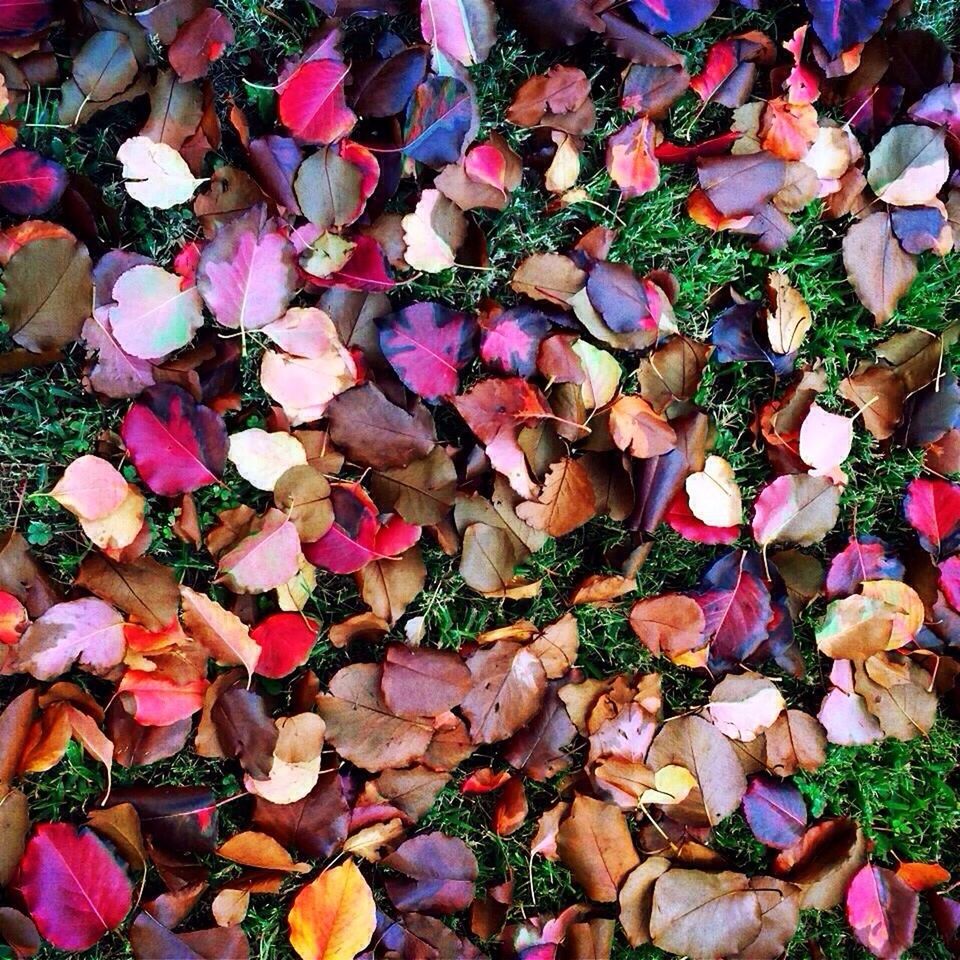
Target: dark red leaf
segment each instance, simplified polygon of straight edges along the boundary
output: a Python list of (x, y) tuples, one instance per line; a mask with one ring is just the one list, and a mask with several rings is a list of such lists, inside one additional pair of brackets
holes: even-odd
[(390, 900), (398, 910), (437, 913), (452, 913), (465, 909), (473, 901), (478, 868), (476, 859), (466, 844), (460, 839), (447, 836), (439, 831), (415, 837), (403, 843), (391, 854), (382, 861), (383, 865), (403, 874), (409, 879), (386, 879), (385, 884)]
[(703, 611), (706, 623), (704, 634), (710, 638), (710, 670), (725, 671), (750, 657), (768, 637), (767, 626), (773, 615), (769, 591), (762, 578), (762, 563), (758, 555), (751, 552), (733, 551), (714, 563), (706, 573), (701, 583), (701, 591), (695, 598)]
[(201, 787), (143, 787), (115, 788), (110, 795), (107, 805), (112, 806), (123, 803), (130, 803), (136, 808), (144, 833), (158, 846), (167, 850), (181, 852), (212, 853), (217, 846), (218, 812), (214, 791)]
[(0, 39), (25, 36), (39, 31), (52, 19), (56, 10), (55, 0), (6, 0), (0, 6)]
[(354, 67), (351, 94), (351, 105), (361, 116), (382, 117), (392, 116), (403, 111), (417, 86), (424, 80), (428, 58), (428, 52), (425, 46), (407, 47), (384, 59), (369, 61)]
[(169, 62), (182, 81), (196, 80), (207, 74), (210, 63), (218, 59), (234, 40), (234, 31), (229, 19), (220, 11), (209, 6), (182, 26), (168, 51)]
[(316, 785), (304, 799), (288, 804), (275, 804), (260, 797), (255, 797), (251, 827), (271, 836), (284, 846), (295, 850), (303, 856), (324, 860), (336, 853), (347, 836), (350, 818), (350, 811), (344, 795), (343, 784), (336, 770), (328, 770), (321, 773)]

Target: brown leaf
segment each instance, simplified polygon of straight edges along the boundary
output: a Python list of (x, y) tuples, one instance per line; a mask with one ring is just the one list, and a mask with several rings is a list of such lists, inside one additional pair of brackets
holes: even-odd
[(424, 766), (415, 766), (408, 769), (384, 771), (374, 782), (378, 793), (413, 821), (418, 821), (430, 810), (438, 793), (450, 780), (449, 774), (432, 770)]
[(838, 390), (839, 394), (862, 411), (864, 425), (875, 438), (884, 440), (892, 436), (902, 417), (906, 393), (905, 385), (895, 370), (886, 366), (861, 361), (852, 375), (841, 381)]
[(148, 857), (140, 827), (140, 818), (132, 804), (122, 803), (111, 807), (91, 809), (88, 816), (87, 825), (110, 841), (127, 862), (138, 872), (147, 869)]
[(652, 943), (670, 953), (695, 957), (752, 956), (746, 949), (760, 935), (762, 918), (758, 896), (752, 889), (745, 875), (728, 871), (712, 874), (697, 870), (672, 869), (661, 875), (654, 888), (650, 928)]
[(59, 592), (31, 555), (29, 547), (25, 539), (14, 530), (8, 530), (0, 534), (0, 588), (16, 597), (26, 608), (31, 618), (39, 617), (50, 607), (59, 601)]
[(571, 458), (566, 458), (552, 465), (546, 476), (539, 500), (520, 504), (517, 508), (517, 516), (536, 529), (545, 531), (553, 537), (563, 536), (585, 523), (596, 514), (594, 491), (589, 475), (581, 463)]
[(319, 695), (316, 708), (327, 725), (327, 739), (345, 759), (366, 770), (375, 771), (405, 767), (427, 749), (433, 736), (433, 725), (426, 719), (407, 719), (396, 715), (384, 701), (380, 688), (382, 669), (379, 664), (354, 664), (342, 668), (331, 680), (328, 693)]
[(652, 742), (646, 761), (654, 771), (671, 764), (682, 766), (694, 774), (699, 784), (682, 803), (670, 806), (671, 816), (683, 823), (714, 826), (737, 808), (746, 789), (746, 781), (735, 750), (728, 739), (711, 724), (698, 716), (684, 716), (666, 723)]
[(706, 639), (704, 635), (705, 621), (702, 609), (694, 599), (681, 594), (667, 594), (637, 601), (630, 610), (629, 623), (634, 632), (647, 649), (656, 656), (664, 655), (672, 659), (704, 646)]
[(544, 781), (570, 766), (566, 751), (577, 732), (566, 711), (565, 706), (557, 694), (557, 682), (549, 685), (541, 708), (531, 721), (523, 727), (504, 745), (503, 757), (511, 766), (537, 781)]
[(630, 946), (638, 947), (650, 942), (650, 931), (649, 927), (653, 901), (653, 892), (655, 883), (671, 866), (671, 862), (663, 857), (651, 856), (646, 859), (630, 872), (619, 893), (619, 918)]
[(798, 710), (790, 709), (783, 712), (773, 725), (766, 730), (766, 763), (770, 771), (781, 777), (792, 776), (800, 770), (813, 771), (819, 768), (825, 760), (826, 738), (822, 725), (813, 717)]
[(331, 440), (357, 465), (382, 469), (401, 468), (430, 454), (436, 442), (433, 420), (426, 407), (418, 405), (412, 414), (392, 403), (370, 382), (341, 393), (331, 401), (326, 410)]
[(777, 854), (772, 865), (772, 871), (778, 877), (802, 887), (801, 907), (808, 909), (828, 910), (840, 903), (851, 878), (867, 860), (867, 840), (855, 821), (845, 818), (824, 820), (810, 827), (794, 846)]
[(87, 248), (72, 237), (37, 238), (16, 250), (4, 269), (5, 294), (0, 299), (5, 320), (16, 343), (35, 352), (66, 346), (79, 336), (84, 321), (92, 310), (92, 265)]
[(370, 607), (372, 613), (381, 618), (389, 624), (394, 624), (402, 616), (408, 605), (423, 589), (427, 573), (419, 546), (415, 544), (399, 556), (372, 560), (353, 575), (364, 602)]
[(256, 779), (264, 780), (269, 777), (274, 760), (273, 756), (278, 737), (278, 730), (266, 711), (263, 698), (254, 692), (238, 686), (234, 686), (221, 693), (211, 709), (211, 717), (216, 728), (218, 739), (227, 755), (238, 758), (246, 772)]
[(579, 646), (579, 633), (578, 622), (573, 612), (567, 612), (554, 622), (545, 626), (540, 632), (536, 634), (528, 645), (528, 649), (538, 657), (543, 665), (548, 679), (553, 680), (565, 675), (576, 663)]
[(391, 511), (397, 512), (409, 523), (420, 525), (432, 525), (440, 522), (453, 506), (457, 483), (457, 473), (453, 461), (441, 446), (437, 445), (426, 457), (413, 461), (407, 467), (373, 473), (371, 479), (371, 495), (384, 512)]
[(107, 710), (105, 732), (115, 745), (114, 761), (124, 768), (146, 765), (173, 756), (184, 747), (192, 725), (190, 717), (161, 727), (149, 727), (139, 724), (124, 708), (120, 699), (116, 699)]
[(557, 848), (560, 858), (571, 870), (577, 883), (581, 885), (590, 899), (599, 902), (616, 902), (620, 885), (629, 872), (639, 865), (639, 860), (624, 816), (620, 808), (583, 795), (576, 795), (569, 814), (560, 827), (557, 838)]
[(334, 511), (331, 499), (331, 487), (325, 476), (313, 465), (305, 464), (292, 467), (284, 472), (277, 481), (274, 490), (274, 501), (277, 507), (283, 511), (294, 525), (302, 541), (308, 542), (320, 539), (332, 526), (334, 519)]
[(459, 654), (452, 652), (392, 644), (387, 648), (383, 663), (381, 689), (385, 703), (397, 716), (409, 718), (435, 717), (459, 705), (471, 687), (471, 674)]
[(244, 831), (233, 836), (219, 847), (216, 852), (221, 857), (243, 865), (273, 871), (302, 873), (309, 872), (310, 868), (308, 864), (294, 862), (289, 853), (271, 836), (255, 831)]
[(141, 557), (130, 563), (119, 563), (102, 553), (96, 552), (88, 555), (81, 564), (75, 582), (100, 598), (114, 605), (151, 631), (161, 631), (175, 620), (179, 607), (180, 596), (177, 582), (172, 570), (150, 557)]
[(350, 811), (343, 793), (341, 781), (335, 769), (322, 772), (316, 785), (307, 797), (290, 804), (275, 804), (259, 796), (255, 797), (251, 826), (271, 836), (283, 846), (294, 848), (300, 855), (316, 859), (327, 859), (340, 849), (347, 835)]
[(408, 880), (386, 879), (387, 895), (398, 910), (450, 913), (465, 909), (474, 899), (478, 868), (476, 859), (464, 841), (436, 832), (416, 836), (400, 845), (396, 851), (382, 861), (383, 865), (403, 874)]
[(534, 300), (541, 300), (568, 309), (572, 299), (584, 286), (588, 276), (567, 257), (553, 253), (541, 253), (529, 256), (519, 265), (510, 283), (513, 290)]
[(546, 674), (538, 656), (516, 643), (504, 641), (473, 653), (467, 662), (473, 686), (461, 703), (461, 710), (469, 722), (471, 737), (474, 743), (492, 743), (508, 738), (535, 715), (542, 701), (546, 686)]
[(6, 887), (13, 877), (23, 855), (30, 823), (28, 800), (21, 791), (6, 784), (0, 784), (0, 888)]
[(888, 321), (895, 311), (899, 301), (910, 287), (917, 273), (916, 258), (904, 251), (892, 230), (890, 216), (887, 212), (877, 212), (851, 225), (843, 241), (843, 259), (848, 277), (860, 301), (873, 315), (878, 325)]
[(0, 713), (0, 786), (6, 786), (11, 783), (17, 772), (23, 754), (31, 734), (31, 729), (37, 712), (38, 702), (38, 691), (34, 688), (30, 688), (11, 700)]
[(698, 389), (703, 371), (713, 350), (712, 346), (682, 335), (676, 335), (640, 362), (638, 377), (641, 394), (656, 411), (663, 412), (672, 402), (690, 400)]

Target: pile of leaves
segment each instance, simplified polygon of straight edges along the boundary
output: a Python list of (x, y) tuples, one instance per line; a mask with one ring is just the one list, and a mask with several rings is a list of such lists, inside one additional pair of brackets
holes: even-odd
[[(960, 484), (960, 385), (944, 361), (960, 330), (896, 332), (831, 391), (823, 366), (798, 360), (814, 316), (789, 274), (771, 269), (761, 299), (717, 289), (708, 341), (679, 331), (675, 277), (611, 259), (617, 229), (595, 225), (567, 251), (525, 250), (498, 302), (444, 303), (409, 299), (410, 278), (488, 263), (480, 209), (505, 212), (523, 182), (538, 184), (547, 213), (591, 203), (579, 175), (596, 114), (588, 74), (563, 62), (527, 79), (483, 139), (471, 73), (509, 25), (533, 49), (595, 44), (622, 74), (621, 106), (632, 118), (605, 141), (606, 170), (627, 203), (658, 189), (661, 164), (690, 167), (689, 216), (708, 231), (734, 231), (767, 254), (791, 244), (792, 216), (814, 204), (844, 232), (841, 255), (856, 295), (879, 325), (893, 316), (923, 254), (953, 256), (960, 229), (960, 88), (954, 56), (932, 33), (897, 29), (904, 5), (885, 0), (809, 0), (782, 46), (757, 31), (716, 41), (693, 76), (670, 38), (701, 26), (718, 0), (512, 0), (496, 9), (491, 0), (311, 0), (319, 24), (310, 43), (280, 66), (257, 113), (219, 95), (209, 73), (235, 39), (229, 16), (205, 0), (108, 3), (13, 0), (0, 5), (0, 308), (14, 345), (0, 359), (6, 373), (84, 352), (83, 389), (122, 410), (118, 425), (42, 492), (72, 514), (90, 545), (71, 584), (54, 583), (15, 528), (0, 538), (0, 663), (8, 692), (0, 718), (0, 934), (18, 958), (35, 955), (43, 941), (75, 954), (119, 927), (136, 958), (249, 956), (243, 922), (253, 897), (288, 897), (290, 945), (303, 959), (500, 957), (536, 960), (609, 958), (615, 937), (684, 957), (779, 958), (797, 930), (801, 911), (843, 907), (854, 937), (878, 958), (899, 957), (912, 946), (922, 897), (948, 952), (960, 951), (960, 907), (939, 864), (881, 861), (853, 818), (812, 816), (793, 778), (822, 766), (830, 746), (919, 738), (958, 703), (960, 628)], [(479, 602), (528, 601), (543, 588), (526, 561), (598, 517), (623, 533), (598, 572), (571, 581), (568, 612), (548, 624), (503, 612), (501, 624), (453, 650), (406, 608), (430, 586), (424, 549), (449, 555)], [(20, 143), (22, 110), (37, 87), (58, 88), (59, 123), (75, 129), (136, 116), (116, 154), (130, 204), (193, 214), (195, 230), (169, 263), (111, 244), (113, 209), (90, 181)], [(515, 875), (481, 879), (474, 851), (459, 837), (417, 827), (450, 784), (467, 796), (491, 794), (490, 831), (508, 838), (529, 821), (528, 791), (553, 798), (539, 813), (528, 856), (565, 865), (581, 895), (555, 914), (513, 910)], [(808, 549), (836, 531), (854, 441), (915, 449), (926, 471), (902, 493), (914, 544), (900, 554), (874, 535), (843, 535), (825, 567)], [(770, 467), (747, 510), (735, 467), (717, 452), (718, 422), (697, 403), (704, 376), (731, 363), (765, 364), (775, 376), (744, 425)], [(617, 606), (637, 646), (708, 681), (708, 699), (668, 712), (658, 672), (605, 675), (580, 654), (579, 606)], [(85, 817), (35, 823), (17, 778), (57, 769), (74, 741), (105, 768), (105, 791)], [(637, 573), (664, 528), (707, 548), (697, 588), (635, 599)], [(237, 770), (243, 790), (224, 799), (212, 787), (110, 783), (114, 767), (145, 768), (187, 752)], [(187, 580), (150, 554), (158, 503), (175, 505), (174, 534), (217, 567), (212, 581)], [(812, 614), (825, 684), (816, 713), (786, 702), (782, 681), (807, 670), (793, 625)], [(711, 844), (718, 825), (738, 810), (768, 854), (766, 871), (748, 876)], [(671, 109), (693, 100), (722, 118), (712, 136), (693, 144), (669, 139)], [(311, 600), (318, 582), (353, 581), (365, 609), (335, 622)], [(222, 483), (227, 470), (247, 483), (245, 501), (203, 524), (195, 493)], [(241, 372), (254, 357), (266, 403), (254, 410), (243, 403)], [(346, 24), (373, 40), (364, 56), (345, 56)], [(212, 858), (242, 866), (226, 881), (211, 881)], [(220, 832), (224, 802), (242, 827)], [(529, 130), (519, 153), (503, 132)], [(421, 36), (406, 40), (412, 11)]]

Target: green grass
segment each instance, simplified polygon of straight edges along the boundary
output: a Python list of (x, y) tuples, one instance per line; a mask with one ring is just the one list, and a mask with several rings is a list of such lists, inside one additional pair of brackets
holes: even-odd
[[(510, 94), (526, 78), (558, 62), (576, 62), (593, 78), (598, 111), (597, 130), (586, 138), (581, 182), (592, 201), (548, 214), (544, 189), (526, 181), (503, 215), (481, 210), (475, 215), (488, 240), (489, 266), (484, 270), (454, 269), (401, 287), (400, 297), (473, 305), (486, 295), (511, 303), (508, 281), (519, 260), (533, 252), (565, 249), (596, 223), (619, 229), (612, 256), (639, 270), (670, 269), (680, 282), (676, 316), (683, 331), (702, 338), (710, 331), (710, 296), (730, 282), (744, 295), (757, 295), (770, 268), (784, 270), (805, 296), (816, 318), (802, 357), (823, 362), (831, 389), (883, 338), (914, 327), (937, 331), (960, 317), (960, 258), (921, 257), (919, 276), (891, 323), (876, 331), (845, 279), (838, 246), (846, 224), (821, 221), (815, 206), (794, 217), (798, 233), (788, 248), (772, 257), (756, 253), (739, 237), (711, 234), (694, 224), (683, 210), (692, 179), (683, 168), (666, 168), (658, 191), (624, 203), (603, 168), (603, 142), (625, 119), (617, 104), (618, 74), (612, 60), (596, 42), (571, 51), (531, 54), (516, 35), (506, 31), (488, 61), (474, 71), (485, 132), (497, 128), (521, 151), (528, 132), (506, 126), (502, 118)], [(65, 362), (6, 379), (0, 390), (0, 527), (14, 521), (58, 579), (68, 583), (89, 546), (73, 519), (44, 496), (67, 462), (109, 440), (127, 404), (99, 401), (81, 388), (82, 350), (74, 346)], [(960, 801), (950, 777), (957, 763), (960, 726), (940, 718), (928, 738), (858, 749), (831, 747), (824, 768), (797, 778), (813, 815), (854, 815), (874, 842), (878, 859), (938, 860), (955, 872), (959, 870)], [(472, 639), (478, 631), (523, 616), (542, 623), (564, 612), (570, 586), (587, 573), (608, 570), (603, 555), (628, 539), (622, 525), (599, 519), (557, 543), (552, 541), (526, 565), (529, 576), (545, 578), (542, 595), (528, 602), (481, 600), (461, 583), (454, 561), (427, 547), (428, 582), (408, 613), (426, 615), (429, 641), (451, 648)], [(129, 200), (119, 182), (116, 146), (133, 131), (129, 108), (121, 107), (77, 131), (55, 129), (56, 97), (32, 98), (22, 139), (91, 178), (120, 213), (119, 244), (152, 255), (163, 265), (199, 228), (187, 209), (159, 214)], [(490, 832), (490, 798), (464, 797), (451, 784), (418, 829), (440, 829), (468, 840), (480, 859), (482, 882), (498, 882), (510, 868), (517, 879), (513, 919), (561, 908), (581, 899), (564, 866), (526, 857), (533, 820), (509, 839)], [(213, 72), (218, 93), (232, 95), (260, 127), (271, 123), (272, 96), (254, 85), (270, 85), (284, 56), (299, 50), (318, 20), (307, 0), (221, 0), (237, 30), (237, 43)], [(849, 531), (874, 532), (901, 546), (910, 541), (899, 511), (903, 488), (920, 470), (920, 456), (858, 437), (850, 464), (851, 479), (836, 532), (810, 553), (829, 558)], [(745, 494), (756, 492), (770, 471), (748, 428), (757, 406), (779, 389), (772, 374), (758, 365), (710, 365), (697, 400), (717, 420), (717, 449), (733, 463)], [(579, 609), (582, 666), (593, 677), (616, 671), (660, 670), (669, 711), (685, 711), (707, 701), (710, 685), (688, 671), (651, 659), (626, 628), (623, 606)], [(104, 787), (103, 770), (73, 745), (57, 769), (25, 781), (35, 819), (81, 819)], [(718, 550), (690, 543), (669, 531), (659, 533), (638, 579), (637, 597), (691, 587)], [(754, 13), (731, 4), (699, 31), (676, 42), (695, 68), (713, 39), (759, 27), (781, 42), (800, 19), (798, 4), (779, 3)], [(115, 770), (114, 782), (209, 784), (224, 798), (240, 788), (236, 767), (184, 754), (138, 771)], [(213, 568), (207, 557), (181, 544), (172, 534), (170, 504), (151, 496), (152, 552), (190, 583), (206, 585)], [(293, 957), (285, 935), (289, 897), (254, 896), (245, 928), (260, 960)], [(806, 939), (815, 938), (830, 960), (864, 956), (837, 912), (805, 915), (789, 956), (807, 957)], [(805, 679), (783, 683), (792, 705), (815, 711), (824, 688), (812, 634), (821, 603), (798, 623), (798, 638), (810, 669)], [(322, 575), (310, 611), (329, 624), (363, 608), (350, 579)], [(717, 830), (716, 845), (738, 868), (761, 871), (768, 859), (737, 814)], [(960, 38), (960, 1), (920, 0), (912, 19), (954, 45)], [(205, 527), (223, 507), (264, 500), (229, 469), (223, 487), (204, 489), (197, 497)], [(718, 130), (728, 112), (711, 106), (698, 120), (692, 98), (673, 111), (667, 135), (695, 138)], [(244, 361), (244, 408), (265, 409), (254, 348)], [(131, 955), (123, 932), (108, 936), (83, 956), (88, 960), (114, 960)], [(946, 958), (923, 913), (914, 957)], [(325, 681), (348, 658), (323, 644), (311, 663)], [(360, 55), (371, 46), (370, 24), (347, 24), (347, 50)], [(530, 786), (531, 809), (538, 814), (559, 797), (556, 783)], [(224, 835), (243, 826), (246, 804), (243, 800), (222, 809)], [(658, 950), (630, 950), (618, 939), (618, 960), (653, 960)], [(238, 161), (238, 145), (228, 132), (216, 163)], [(415, 21), (405, 18), (392, 26), (409, 40), (417, 34)], [(215, 881), (235, 874), (237, 869), (211, 859)], [(208, 898), (193, 917), (200, 926), (210, 923)], [(3, 678), (0, 696), (4, 700), (18, 682)], [(493, 754), (481, 752), (470, 764), (483, 765)], [(44, 947), (42, 959), (64, 956)]]

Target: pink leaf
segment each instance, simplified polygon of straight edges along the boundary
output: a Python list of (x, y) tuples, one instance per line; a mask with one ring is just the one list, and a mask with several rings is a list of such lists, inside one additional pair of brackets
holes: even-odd
[(60, 950), (81, 951), (90, 947), (109, 931), (119, 926), (132, 905), (132, 886), (126, 872), (104, 843), (91, 831), (63, 823), (44, 823), (37, 826), (27, 845), (20, 867), (19, 890), (40, 933)]
[(858, 940), (880, 960), (896, 960), (912, 945), (916, 927), (919, 897), (916, 891), (912, 889), (892, 871), (868, 863), (861, 868), (851, 881), (846, 896), (846, 917)]
[(281, 121), (298, 137), (310, 143), (330, 144), (344, 137), (354, 127), (356, 115), (347, 107), (344, 92), (344, 82), (350, 69), (339, 60), (312, 60), (300, 66), (282, 86), (279, 98), (279, 113)]

